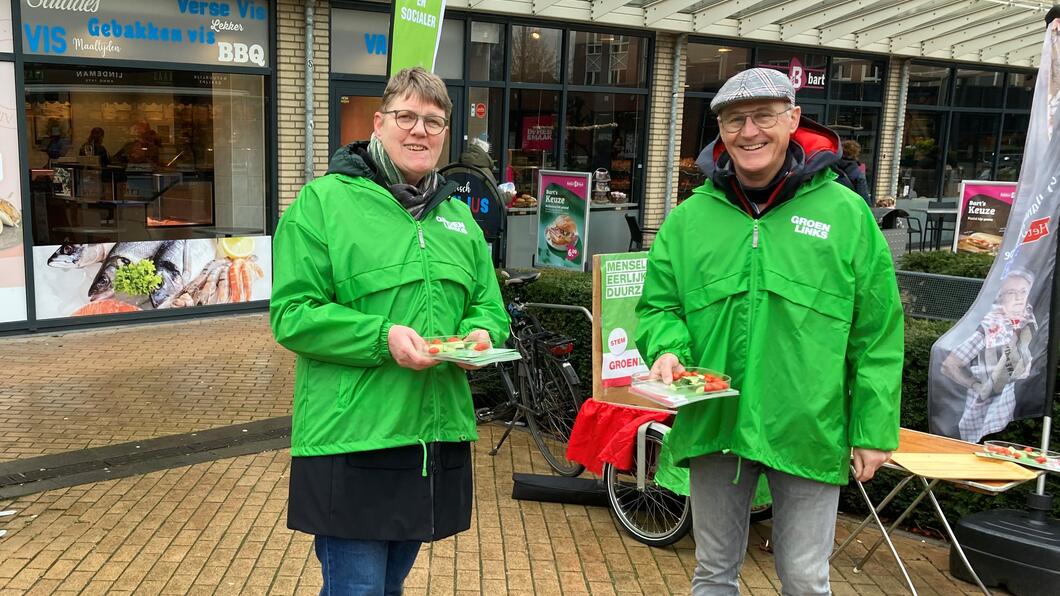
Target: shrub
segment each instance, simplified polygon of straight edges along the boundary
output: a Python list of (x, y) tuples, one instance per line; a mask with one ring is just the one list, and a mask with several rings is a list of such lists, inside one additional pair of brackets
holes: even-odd
[(922, 252), (909, 252), (901, 256), (899, 269), (909, 271), (985, 279), (994, 259), (991, 255), (968, 253), (954, 253), (947, 251), (936, 251)]

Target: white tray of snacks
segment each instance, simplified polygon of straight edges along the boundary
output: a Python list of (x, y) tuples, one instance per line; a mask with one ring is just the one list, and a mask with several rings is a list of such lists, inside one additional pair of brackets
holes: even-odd
[(1002, 441), (985, 441), (983, 445), (985, 450), (975, 455), (1013, 462), (1026, 466), (1040, 469), (1055, 473), (1060, 473), (1060, 453), (1024, 445)]
[(650, 373), (637, 374), (632, 377), (631, 392), (669, 408), (675, 408), (709, 399), (738, 396), (739, 392), (730, 386), (730, 377), (719, 372), (704, 368), (687, 367), (683, 373), (676, 373), (672, 383), (667, 384), (659, 380), (650, 378)]
[(438, 336), (436, 337), (425, 337), (426, 345), (422, 353), (426, 356), (438, 360), (480, 366), (521, 359), (520, 353), (516, 349), (494, 348), (489, 341), (483, 342), (470, 341), (453, 336)]

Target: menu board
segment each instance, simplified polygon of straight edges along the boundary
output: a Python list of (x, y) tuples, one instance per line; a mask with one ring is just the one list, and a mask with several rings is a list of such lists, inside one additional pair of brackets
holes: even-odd
[(1004, 235), (1017, 185), (1015, 182), (977, 181), (962, 181), (960, 191), (959, 212), (954, 240), (954, 252), (984, 253), (996, 256)]
[(591, 173), (551, 171), (541, 170), (539, 174), (538, 187), (538, 232), (536, 266), (584, 271), (587, 248), (587, 229), (589, 218), (589, 193)]

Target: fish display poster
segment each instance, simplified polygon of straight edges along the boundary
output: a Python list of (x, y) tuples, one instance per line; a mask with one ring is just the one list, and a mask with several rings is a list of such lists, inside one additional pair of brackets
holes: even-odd
[(539, 197), (536, 266), (557, 268), (581, 271), (585, 270), (590, 200), (589, 196), (591, 173), (551, 171), (541, 170), (539, 174), (538, 187)]
[(963, 252), (984, 253), (996, 256), (1004, 235), (1017, 185), (1017, 182), (991, 181), (961, 181), (960, 186), (957, 223), (953, 247), (954, 252)]
[(66, 245), (33, 247), (34, 289), (37, 319), (48, 319), (203, 306), (267, 300), (271, 293), (271, 236), (168, 240)]
[(19, 138), (13, 63), (0, 61), (0, 323), (23, 321), (27, 318), (25, 268), (23, 242), (21, 186), (21, 168), (19, 160), (18, 143)]

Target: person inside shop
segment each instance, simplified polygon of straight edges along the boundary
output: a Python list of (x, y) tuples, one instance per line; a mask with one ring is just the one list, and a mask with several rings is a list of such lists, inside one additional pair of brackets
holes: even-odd
[(161, 141), (156, 131), (144, 120), (134, 125), (130, 131), (131, 139), (121, 147), (114, 157), (114, 162), (125, 165), (132, 165), (136, 168), (143, 168), (152, 169), (159, 164), (159, 157)]
[(699, 157), (707, 180), (665, 219), (649, 253), (635, 342), (651, 363), (651, 375), (667, 384), (687, 367), (709, 368), (729, 375), (740, 396), (706, 400), (683, 407), (666, 441), (676, 465), (690, 467), (691, 501), (697, 564), (692, 581), (693, 595), (735, 595), (748, 537), (749, 513), (758, 477), (765, 473), (773, 499), (773, 535), (775, 562), (784, 594), (830, 594), (828, 557), (832, 550), (840, 487), (847, 483), (850, 468), (858, 481), (869, 481), (898, 445), (900, 389), (903, 364), (903, 316), (890, 252), (869, 208), (857, 194), (837, 183), (830, 167), (839, 158), (839, 137), (831, 130), (802, 116), (789, 77), (771, 68), (751, 68), (727, 80), (711, 103), (721, 134)]
[(99, 127), (95, 127), (91, 129), (88, 139), (81, 146), (78, 152), (78, 156), (96, 156), (99, 160), (99, 166), (104, 167), (109, 164), (109, 153), (103, 142), (105, 132), (103, 128)]
[(1016, 381), (1029, 378), (1032, 362), (1031, 343), (1037, 328), (1032, 306), (1028, 300), (1035, 276), (1024, 268), (1011, 270), (1001, 283), (1000, 289), (991, 309), (976, 328), (975, 332), (947, 355), (940, 368), (944, 375), (966, 389), (966, 402), (957, 426), (960, 438), (969, 442), (977, 443), (986, 435), (1001, 431), (1014, 419), (1017, 402), (1015, 391)]
[(494, 172), (496, 166), (491, 156), (489, 155), (490, 145), (487, 141), (476, 137), (469, 140), (468, 145), (461, 154), (459, 158), (459, 163), (464, 165), (475, 166), (479, 168), (486, 173), (488, 179), (496, 186), (497, 182), (495, 177)]
[(399, 71), (386, 86), (370, 140), (341, 147), (332, 157), (327, 174), (307, 184), (281, 218), (274, 240), (274, 278), (269, 317), (276, 341), (296, 354), (288, 527), (311, 534), (323, 574), (323, 593), (359, 595), (398, 594), (423, 542), (444, 539), (470, 528), (473, 494), (470, 441), (477, 439), (475, 415), (464, 367), (431, 359), (426, 337), (443, 336), (499, 345), (505, 341), (509, 324), (484, 236), (464, 201), (450, 198), (457, 184), (445, 181), (435, 168), (448, 132), (452, 103), (440, 78), (418, 67)]
[(835, 165), (838, 181), (858, 193), (869, 206), (873, 206), (865, 171), (865, 165), (858, 160), (861, 152), (861, 145), (855, 139), (847, 139), (842, 142), (842, 155)]
[(65, 156), (71, 145), (71, 139), (64, 131), (58, 119), (49, 119), (47, 128), (48, 132), (48, 136), (39, 145), (47, 155), (50, 163), (61, 157)]

